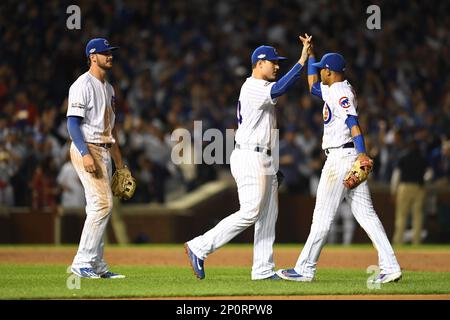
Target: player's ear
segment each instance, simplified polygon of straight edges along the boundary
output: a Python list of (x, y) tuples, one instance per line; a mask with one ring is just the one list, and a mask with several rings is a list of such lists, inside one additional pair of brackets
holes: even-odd
[(94, 54), (90, 54), (90, 58), (89, 58), (91, 62), (92, 65), (92, 62), (96, 62), (96, 55)]

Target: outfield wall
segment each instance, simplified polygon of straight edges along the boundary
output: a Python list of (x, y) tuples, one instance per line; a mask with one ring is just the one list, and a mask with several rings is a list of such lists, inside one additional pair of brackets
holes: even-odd
[[(233, 184), (214, 183), (197, 192), (165, 206), (155, 205), (127, 205), (116, 201), (114, 217), (108, 227), (108, 243), (181, 243), (205, 232), (226, 216), (238, 210), (237, 192)], [(28, 208), (1, 208), (0, 213), (0, 243), (78, 243), (85, 216), (83, 209), (53, 211), (49, 210), (32, 211)], [(276, 230), (276, 243), (290, 243), (305, 242), (310, 228), (315, 199), (308, 196), (279, 192), (279, 214)], [(450, 243), (450, 191), (445, 188), (431, 191), (436, 195), (436, 214), (425, 216), (424, 225), (429, 234), (425, 242), (436, 243)], [(380, 186), (371, 186), (374, 206), (391, 240), (394, 231), (395, 205), (387, 188)], [(253, 238), (253, 226), (236, 237), (232, 242), (251, 242)], [(354, 237), (354, 243), (368, 243), (369, 239), (358, 225)]]

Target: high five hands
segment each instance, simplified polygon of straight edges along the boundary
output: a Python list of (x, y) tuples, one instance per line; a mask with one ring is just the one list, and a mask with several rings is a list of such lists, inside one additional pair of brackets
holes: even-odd
[(299, 36), (299, 38), (301, 41), (303, 45), (303, 47), (301, 55), (299, 62), (301, 65), (305, 65), (305, 63), (308, 57), (308, 55), (312, 53), (312, 37), (305, 33), (304, 38), (303, 36)]

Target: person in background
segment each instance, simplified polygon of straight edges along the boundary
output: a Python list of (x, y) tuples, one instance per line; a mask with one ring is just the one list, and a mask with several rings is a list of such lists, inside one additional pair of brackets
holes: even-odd
[(427, 168), (427, 162), (419, 147), (418, 141), (412, 140), (402, 155), (400, 155), (398, 164), (394, 171), (391, 181), (391, 191), (395, 196), (396, 206), (395, 221), (394, 244), (402, 244), (404, 241), (404, 234), (410, 210), (412, 210), (413, 244), (420, 244), (423, 224), (423, 207), (425, 196), (424, 179), (424, 175)]
[(57, 179), (57, 183), (61, 190), (61, 201), (60, 203), (63, 208), (84, 208), (86, 204), (85, 196), (83, 187), (76, 171), (70, 159), (70, 155), (68, 152), (66, 159), (66, 161), (61, 168), (58, 174)]

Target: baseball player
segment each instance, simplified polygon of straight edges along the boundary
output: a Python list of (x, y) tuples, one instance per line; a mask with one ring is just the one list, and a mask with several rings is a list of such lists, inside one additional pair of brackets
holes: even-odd
[[(300, 281), (312, 281), (316, 271), (316, 265), (322, 248), (325, 243), (329, 230), (337, 209), (344, 197), (348, 202), (352, 212), (358, 222), (368, 235), (378, 252), (380, 273), (372, 282), (377, 283), (386, 283), (400, 280), (402, 275), (401, 270), (383, 227), (373, 207), (367, 182), (365, 181), (353, 189), (346, 189), (343, 183), (344, 178), (357, 158), (367, 158), (365, 149), (364, 138), (358, 123), (356, 95), (350, 84), (344, 77), (345, 63), (343, 56), (337, 53), (328, 53), (323, 56), (320, 62), (315, 63), (314, 55), (311, 48), (308, 63), (308, 81), (310, 92), (324, 100), (323, 112), (324, 128), (322, 147), (327, 157), (320, 178), (311, 228), (307, 241), (300, 255), (295, 268), (277, 271), (278, 275), (285, 280)], [(320, 69), (321, 82), (318, 81), (317, 69)]]
[(72, 272), (80, 277), (87, 278), (124, 278), (125, 276), (111, 272), (103, 258), (103, 238), (113, 205), (113, 197), (110, 185), (112, 170), (111, 156), (117, 169), (124, 167), (117, 140), (117, 135), (114, 129), (115, 116), (114, 111), (115, 96), (113, 87), (105, 80), (106, 72), (112, 68), (113, 62), (112, 51), (118, 48), (110, 46), (106, 39), (97, 38), (89, 41), (86, 47), (86, 55), (88, 59), (89, 70), (80, 76), (70, 87), (68, 101), (67, 122), (68, 130), (72, 140), (70, 150), (71, 160), (84, 188), (86, 203), (86, 218), (78, 250), (71, 267)]
[(306, 61), (310, 38), (305, 40), (300, 59), (280, 80), (274, 82), (279, 68), (278, 61), (287, 59), (279, 56), (274, 48), (270, 46), (261, 46), (255, 49), (251, 57), (252, 69), (252, 74), (242, 85), (237, 106), (237, 115), (238, 127), (235, 138), (235, 147), (230, 158), (231, 171), (237, 185), (240, 205), (240, 210), (224, 219), (213, 228), (204, 234), (193, 239), (184, 245), (195, 274), (199, 279), (205, 278), (204, 261), (208, 255), (215, 251), (251, 225), (255, 224), (253, 265), (251, 275), (252, 280), (269, 279), (280, 279), (274, 272), (273, 251), (273, 245), (275, 237), (275, 225), (278, 213), (278, 200), (277, 193), (278, 183), (276, 174), (267, 170), (274, 158), (271, 152), (271, 135), (276, 128), (275, 109), (277, 98), (286, 92), (301, 75), (301, 71)]

